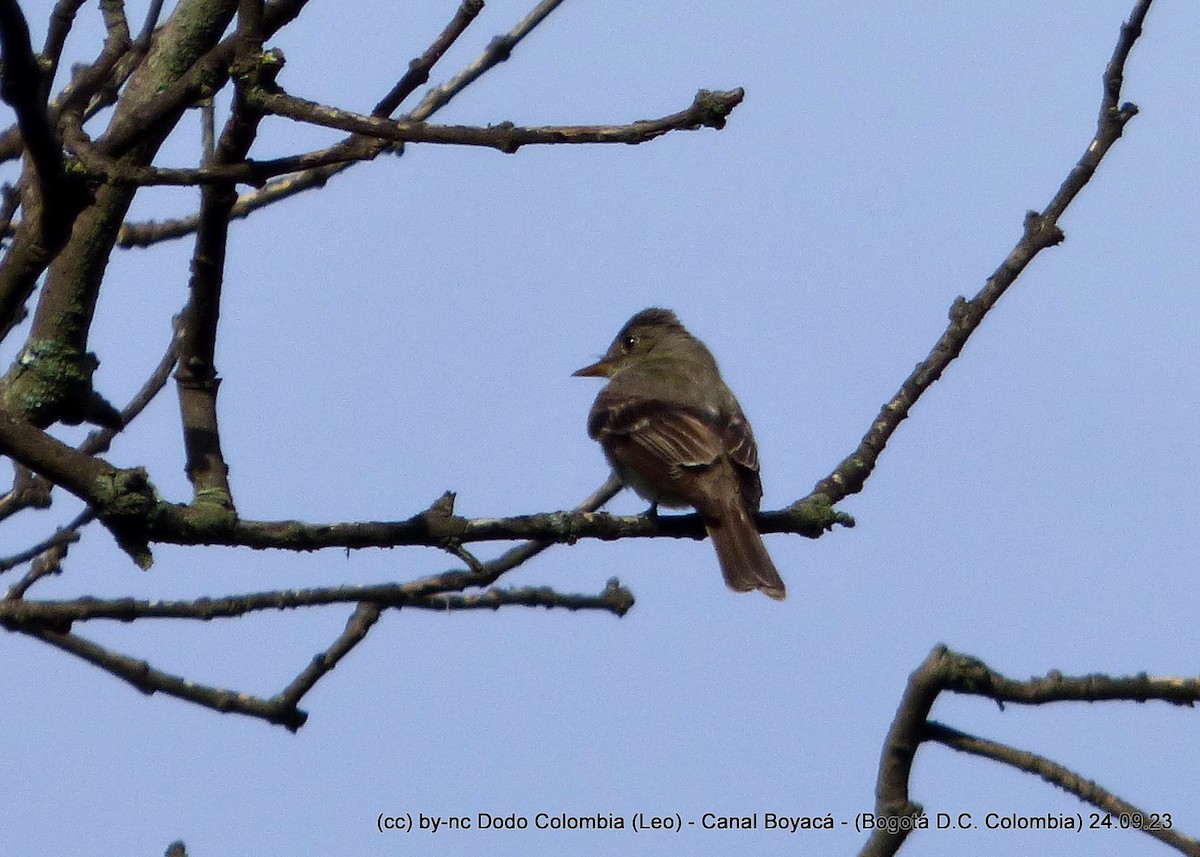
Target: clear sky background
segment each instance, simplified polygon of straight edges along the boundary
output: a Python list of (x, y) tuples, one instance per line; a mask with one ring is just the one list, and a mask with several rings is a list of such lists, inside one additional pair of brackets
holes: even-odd
[[(303, 701), (311, 719), (299, 733), (137, 691), (65, 655), (13, 634), (0, 636), (1, 851), (16, 855), (155, 855), (182, 838), (194, 857), (238, 855), (854, 854), (866, 839), (851, 828), (792, 836), (774, 831), (377, 833), (378, 814), (591, 813), (853, 815), (871, 809), (880, 747), (909, 674), (939, 641), (1020, 679), (1048, 672), (1196, 675), (1200, 354), (1199, 4), (1158, 0), (1129, 62), (1124, 97), (1143, 109), (1061, 222), (1068, 240), (1039, 257), (892, 439), (865, 491), (841, 505), (859, 524), (820, 538), (766, 537), (790, 590), (786, 603), (725, 591), (710, 544), (683, 540), (589, 541), (548, 551), (504, 581), (594, 593), (616, 575), (639, 599), (627, 617), (522, 609), (470, 614), (387, 613), (368, 639)], [(408, 518), (449, 488), (468, 517), (571, 507), (605, 479), (606, 465), (583, 425), (599, 382), (572, 378), (639, 308), (666, 305), (712, 348), (758, 434), (767, 509), (790, 504), (835, 467), (945, 327), (953, 298), (976, 293), (1020, 236), (1023, 213), (1048, 201), (1093, 135), (1102, 71), (1133, 0), (710, 4), (569, 0), (513, 56), (437, 116), (446, 123), (621, 123), (685, 108), (699, 88), (747, 88), (726, 130), (675, 134), (643, 146), (523, 148), (518, 154), (415, 145), (233, 226), (218, 361), (224, 446), (241, 515), (318, 521)], [(1056, 760), (1199, 836), (1200, 712), (1158, 704), (1075, 704), (1003, 710), (976, 698), (942, 698), (937, 719)], [(71, 552), (66, 574), (33, 594), (178, 597), (349, 582), (401, 581), (456, 565), (434, 549), (293, 554), (157, 547), (154, 569), (142, 574), (94, 527)], [(450, 18), (455, 1), (403, 3), (316, 3), (273, 43), (289, 60), (279, 82), (293, 94), (366, 112)], [(349, 607), (207, 623), (91, 624), (85, 635), (198, 681), (272, 695), (343, 628)], [(100, 391), (123, 404), (158, 360), (186, 291), (189, 241), (115, 256), (93, 329)], [(1034, 778), (932, 745), (918, 752), (911, 794), (931, 813), (1089, 813), (1092, 808)], [(916, 833), (902, 854), (1164, 854), (1164, 846), (1136, 832), (1028, 833), (980, 831)], [(170, 499), (188, 499), (173, 390), (115, 443), (111, 462), (145, 466)], [(443, 81), (527, 12), (531, 0), (494, 0), (433, 75)], [(79, 508), (62, 495), (50, 514), (23, 513), (0, 537), (6, 553), (45, 535)], [(268, 122), (259, 157), (302, 151), (332, 139), (282, 119)], [(138, 202), (137, 219), (192, 212), (195, 192), (163, 189)], [(73, 60), (95, 55), (100, 16), (90, 3), (68, 48)], [(181, 134), (159, 162), (186, 166), (195, 141)], [(40, 46), (50, 0), (23, 2)], [(645, 504), (626, 493), (611, 508), (636, 513)]]

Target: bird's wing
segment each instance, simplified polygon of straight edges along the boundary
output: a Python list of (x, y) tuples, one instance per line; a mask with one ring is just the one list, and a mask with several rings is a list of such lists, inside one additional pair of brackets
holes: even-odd
[(660, 466), (679, 468), (703, 468), (711, 465), (726, 451), (716, 421), (703, 411), (685, 408), (653, 399), (614, 397), (601, 392), (589, 417), (589, 435), (606, 445), (635, 445), (646, 455), (658, 460)]
[(749, 424), (740, 409), (723, 421), (721, 433), (726, 450), (732, 460), (741, 467), (757, 472), (759, 468), (759, 461), (757, 448), (754, 436)]
[(750, 510), (757, 510), (761, 501), (762, 491), (757, 446), (750, 426), (739, 406), (721, 422), (721, 435), (725, 450), (736, 466), (742, 494)]

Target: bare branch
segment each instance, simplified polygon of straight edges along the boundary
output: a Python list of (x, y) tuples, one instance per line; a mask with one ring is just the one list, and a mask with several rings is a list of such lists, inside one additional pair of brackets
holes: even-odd
[[(52, 554), (78, 541), (80, 537), (79, 529), (96, 518), (94, 510), (88, 509), (78, 515), (64, 528), (55, 531), (53, 535), (21, 551), (0, 560), (0, 573), (8, 571), (43, 554)], [(14, 598), (22, 597), (34, 580), (44, 575), (38, 575), (11, 588), (7, 597)]]
[(143, 25), (136, 40), (136, 44), (148, 47), (161, 14), (163, 4), (163, 0), (151, 0)]
[(239, 0), (237, 37), (238, 46), (234, 65), (242, 66), (244, 72), (246, 64), (255, 64), (254, 56), (262, 51), (264, 35), (264, 0)]
[[(511, 55), (512, 50), (564, 0), (544, 0), (509, 31), (494, 38), (485, 51), (449, 82), (430, 90), (421, 103), (405, 117), (414, 121), (424, 121), (465, 89), (468, 85)], [(303, 192), (324, 186), (328, 180), (358, 161), (349, 161), (310, 168), (299, 174), (268, 184), (260, 190), (244, 194), (235, 206), (231, 218), (245, 217), (254, 211)], [(124, 224), (118, 238), (121, 246), (144, 246), (190, 234), (198, 225), (198, 215), (156, 223)], [(375, 141), (381, 152), (387, 144)], [(378, 107), (389, 107), (386, 97)]]
[(437, 62), (476, 18), (485, 6), (483, 0), (463, 0), (452, 19), (442, 32), (422, 55), (410, 63), (408, 71), (390, 92), (381, 99), (371, 113), (375, 116), (390, 116), (411, 93), (428, 81), (431, 70)]
[(950, 309), (950, 324), (926, 358), (918, 364), (895, 395), (884, 406), (856, 450), (844, 459), (831, 474), (818, 483), (809, 498), (822, 494), (832, 505), (861, 490), (889, 440), (924, 392), (937, 381), (990, 311), (1038, 253), (1063, 241), (1064, 235), (1058, 225), (1058, 219), (1091, 178), (1102, 160), (1120, 136), (1126, 123), (1138, 113), (1135, 104), (1118, 106), (1125, 62), (1134, 43), (1141, 33), (1142, 24), (1152, 0), (1139, 0), (1121, 31), (1120, 37), (1104, 76), (1104, 94), (1096, 131), (1085, 152), (1042, 213), (1029, 212), (1025, 219), (1023, 236), (978, 294), (969, 300), (959, 296)]
[(296, 709), (301, 699), (351, 651), (366, 638), (367, 634), (381, 616), (382, 607), (376, 603), (360, 603), (349, 619), (344, 630), (327, 649), (315, 656), (310, 663), (276, 698), (282, 704)]
[[(323, 187), (329, 179), (348, 166), (349, 162), (340, 162), (335, 165), (309, 169), (301, 173), (268, 183), (260, 190), (242, 195), (230, 213), (230, 219), (241, 219), (260, 209), (308, 190)], [(184, 237), (194, 232), (199, 225), (199, 214), (194, 214), (186, 217), (156, 222), (124, 223), (118, 234), (117, 245), (121, 247), (146, 247), (160, 242)]]
[(247, 694), (201, 684), (158, 670), (147, 663), (109, 650), (74, 634), (57, 632), (36, 626), (18, 626), (11, 629), (40, 640), (80, 658), (121, 679), (147, 695), (160, 692), (224, 713), (237, 713), (259, 718), (295, 731), (306, 721), (307, 715), (274, 700), (266, 700)]
[[(92, 64), (76, 70), (70, 83), (55, 101), (54, 115), (66, 111), (82, 114), (90, 101), (102, 88), (111, 87), (114, 99), (120, 83), (112, 80), (112, 76), (119, 63), (125, 60), (131, 69), (145, 54), (139, 49), (131, 58), (130, 53), (134, 47), (130, 40), (128, 24), (121, 4), (101, 3), (107, 34), (100, 54)], [(118, 75), (122, 83), (125, 75)]]
[(119, 470), (98, 457), (90, 456), (70, 447), (31, 424), (16, 421), (0, 411), (0, 454), (6, 455), (78, 496), (95, 509), (118, 543), (142, 568), (148, 568), (152, 562), (149, 546), (142, 532), (146, 515), (159, 503), (156, 492), (142, 468)]
[(47, 78), (52, 79), (58, 67), (66, 40), (74, 23), (75, 16), (86, 0), (58, 0), (49, 18), (46, 40), (41, 55), (46, 65)]
[[(943, 646), (937, 646), (910, 677), (883, 746), (875, 790), (875, 816), (903, 819), (920, 816), (924, 808), (910, 800), (909, 783), (913, 761), (920, 742), (921, 730), (941, 688), (944, 674), (950, 667), (951, 653)], [(909, 825), (899, 824), (894, 827), (877, 826), (860, 852), (859, 857), (883, 857), (897, 852), (911, 831)]]
[(487, 127), (433, 125), (409, 120), (392, 121), (325, 106), (281, 93), (257, 89), (247, 93), (247, 101), (262, 110), (299, 121), (337, 129), (398, 143), (432, 143), (491, 147), (506, 153), (514, 153), (525, 144), (569, 144), (642, 143), (676, 130), (695, 130), (702, 127), (723, 128), (728, 115), (743, 99), (744, 91), (739, 88), (731, 91), (699, 90), (690, 108), (655, 120), (641, 120), (625, 125), (520, 127), (507, 122)]
[[(147, 407), (164, 387), (177, 361), (177, 334), (173, 332), (172, 337), (159, 362), (143, 384), (120, 412), (122, 426), (129, 426)], [(91, 432), (77, 448), (80, 452), (91, 455), (106, 452), (117, 433), (116, 429), (106, 428)]]
[[(49, 507), (52, 484), (43, 477), (35, 475), (23, 466), (18, 465), (18, 475), (12, 491), (0, 498), (0, 520), (28, 507)], [(176, 362), (175, 341), (174, 335), (161, 360), (143, 385), (121, 412), (122, 425), (127, 426), (140, 414), (163, 388)], [(25, 550), (0, 560), (0, 574), (15, 567), (43, 552), (78, 539), (78, 530), (96, 518), (95, 508), (87, 508), (72, 521), (49, 537)], [(106, 452), (117, 433), (115, 429), (106, 428), (91, 432), (77, 448), (79, 452), (91, 455)]]
[(409, 118), (420, 121), (425, 119), (444, 106), (478, 78), (496, 66), (508, 60), (519, 43), (561, 5), (564, 0), (543, 0), (508, 32), (494, 37), (482, 53), (450, 81), (430, 90), (415, 109), (409, 114)]
[(27, 508), (48, 508), (51, 504), (51, 484), (35, 474), (26, 467), (14, 461), (14, 479), (12, 489), (0, 498), (0, 521)]
[[(221, 449), (217, 410), (217, 395), (220, 381), (214, 364), (230, 215), (237, 198), (232, 181), (206, 186), (201, 193), (201, 221), (197, 231), (189, 284), (189, 299), (181, 316), (178, 342), (179, 360), (175, 371), (186, 454), (186, 471), (194, 489), (194, 502), (232, 516), (235, 510), (228, 478), (228, 467)], [(245, 158), (257, 135), (262, 113), (244, 99), (244, 86), (260, 79), (270, 82), (279, 67), (278, 56), (261, 54), (262, 0), (241, 0), (239, 19), (239, 84), (235, 92), (232, 111), (213, 155), (214, 164), (235, 163)]]
[[(927, 739), (942, 740), (950, 735), (948, 728), (938, 724), (932, 727), (927, 722), (931, 710), (939, 695), (946, 691), (983, 697), (1001, 703), (1036, 705), (1067, 701), (1129, 701), (1142, 703), (1152, 700), (1191, 707), (1200, 700), (1200, 678), (1150, 677), (1143, 675), (1116, 678), (1100, 675), (1069, 677), (1056, 673), (1022, 682), (1006, 678), (976, 658), (960, 655), (939, 644), (911, 676), (883, 745), (877, 780), (875, 814), (880, 817), (917, 818), (924, 810), (910, 799), (909, 788), (914, 758), (921, 743)], [(893, 827), (877, 827), (862, 850), (862, 857), (895, 854), (914, 827), (909, 824), (898, 824)], [(1044, 766), (1031, 772), (1043, 775)], [(1014, 757), (1001, 760), (1012, 764)]]
[[(168, 81), (162, 81), (155, 91), (155, 97), (130, 106), (98, 141), (97, 145), (104, 154), (115, 157), (123, 155), (171, 116), (178, 115), (208, 92), (221, 88), (228, 79), (239, 46), (239, 35), (235, 33), (221, 41), (189, 65), (185, 72)], [(308, 0), (275, 0), (264, 6), (262, 20), (263, 37), (268, 37), (290, 22), (302, 11)], [(177, 7), (172, 19), (180, 13)]]
[(136, 600), (131, 598), (99, 599), (89, 597), (63, 601), (41, 600), (33, 601), (11, 594), (0, 602), (0, 623), (33, 624), (50, 627), (68, 627), (74, 623), (103, 619), (127, 622), (145, 619), (188, 619), (206, 621), (221, 618), (233, 618), (268, 610), (283, 610), (340, 604), (369, 603), (381, 608), (413, 608), (437, 611), (492, 609), (510, 605), (537, 607), (564, 607), (570, 609), (602, 609), (622, 617), (634, 604), (633, 595), (613, 578), (599, 596), (560, 593), (548, 587), (525, 587), (513, 589), (492, 589), (467, 595), (432, 591), (430, 581), (451, 579), (448, 574), (407, 583), (356, 585), (269, 591), (191, 600)]
[[(89, 599), (67, 602), (28, 602), (15, 593), (0, 602), (0, 625), (46, 642), (98, 666), (148, 694), (163, 692), (218, 711), (239, 713), (263, 719), (294, 731), (304, 724), (307, 714), (296, 707), (300, 699), (363, 639), (379, 618), (382, 607), (415, 607), (439, 611), (489, 609), (494, 610), (507, 605), (571, 609), (603, 609), (622, 616), (633, 604), (633, 595), (613, 579), (599, 596), (561, 594), (547, 587), (498, 590), (469, 595), (440, 594), (412, 597), (406, 594), (412, 585), (396, 584), (268, 593), (184, 602), (136, 601), (129, 599), (105, 602)], [(237, 616), (253, 611), (358, 601), (359, 597), (369, 599), (360, 602), (342, 634), (279, 694), (268, 701), (245, 694), (203, 685), (158, 670), (145, 662), (121, 655), (67, 631), (73, 621), (109, 617), (125, 621), (149, 617), (211, 619), (220, 616)]]
[[(162, 503), (146, 511), (147, 537), (152, 541), (171, 544), (198, 544), (252, 547), (258, 549), (313, 550), (328, 548), (348, 548), (393, 547), (405, 545), (441, 546), (447, 539), (462, 543), (522, 539), (567, 544), (586, 537), (607, 540), (631, 538), (705, 538), (705, 528), (697, 514), (620, 516), (588, 511), (561, 511), (507, 517), (465, 518), (453, 515), (442, 517), (421, 513), (402, 521), (361, 521), (323, 524), (294, 521), (257, 521), (242, 519), (226, 524), (217, 524), (192, 514), (187, 508)], [(758, 514), (759, 530), (764, 533), (792, 533), (814, 538), (833, 525), (853, 522), (843, 515), (826, 516), (827, 509), (796, 508)]]
[(61, 563), (67, 554), (70, 544), (78, 539), (78, 534), (74, 532), (64, 534), (75, 538), (66, 538), (41, 553), (32, 564), (28, 573), (13, 585), (9, 589), (5, 596), (5, 600), (14, 600), (23, 599), (30, 588), (38, 581), (46, 577), (60, 574), (62, 569)]
[(13, 107), (37, 185), (26, 190), (36, 197), (31, 206), (39, 223), (43, 241), (54, 248), (63, 239), (65, 226), (60, 213), (65, 197), (65, 179), (60, 143), (49, 118), (44, 76), (33, 53), (27, 21), (15, 0), (0, 0), (0, 47), (3, 53), (3, 65), (0, 69), (0, 97)]
[(1200, 841), (1180, 833), (1170, 826), (1166, 826), (1156, 817), (1139, 809), (1090, 780), (1085, 779), (1067, 768), (1042, 756), (968, 734), (933, 721), (925, 724), (924, 739), (937, 742), (956, 750), (995, 761), (1037, 776), (1111, 815), (1129, 819), (1129, 828), (1141, 831), (1186, 855), (1200, 857)]
[[(100, 600), (87, 598), (70, 601), (25, 601), (23, 595), (34, 582), (55, 569), (51, 564), (39, 565), (10, 589), (7, 599), (0, 601), (0, 625), (29, 634), (88, 660), (148, 693), (160, 691), (221, 711), (236, 711), (284, 725), (295, 731), (308, 716), (296, 707), (300, 699), (351, 650), (362, 641), (385, 607), (406, 607), (440, 611), (492, 609), (510, 605), (602, 610), (621, 616), (634, 604), (633, 594), (612, 579), (597, 596), (560, 593), (550, 588), (493, 589), (467, 595), (454, 594), (466, 588), (488, 586), (505, 572), (520, 565), (549, 546), (549, 542), (530, 542), (511, 549), (490, 562), (480, 563), (452, 541), (445, 545), (467, 562), (468, 570), (453, 570), (407, 583), (254, 593), (224, 598), (174, 602), (125, 599)], [(67, 632), (74, 622), (102, 619), (192, 618), (205, 621), (263, 610), (319, 606), (347, 602), (359, 604), (343, 632), (276, 697), (266, 700), (193, 683), (105, 649)], [(610, 478), (579, 506), (592, 511), (607, 502), (621, 488), (616, 478)], [(426, 512), (431, 517), (452, 517), (453, 495), (446, 494)]]
[[(95, 177), (108, 181), (141, 185), (188, 185), (234, 181), (260, 187), (273, 177), (330, 166), (341, 166), (374, 158), (390, 144), (353, 134), (341, 143), (324, 150), (269, 160), (243, 159), (226, 163), (211, 164), (199, 169), (170, 169), (130, 166), (101, 154), (81, 132), (74, 140), (77, 153)], [(483, 7), (482, 0), (464, 0), (452, 20), (426, 52), (412, 62), (408, 72), (372, 111), (372, 116), (382, 118), (390, 115), (409, 94), (428, 79), (430, 69), (475, 18)], [(125, 247), (139, 242), (123, 236), (121, 242)]]
[(575, 610), (604, 610), (623, 617), (634, 604), (634, 595), (619, 583), (618, 579), (612, 578), (607, 583), (604, 591), (596, 596), (560, 593), (549, 587), (525, 587), (513, 589), (489, 589), (481, 593), (431, 595), (427, 602), (416, 606), (426, 607), (433, 610), (496, 610), (503, 606), (514, 605)]
[[(262, 187), (272, 178), (305, 170), (313, 170), (331, 166), (343, 166), (375, 158), (385, 147), (373, 141), (374, 147), (350, 147), (342, 143), (326, 149), (273, 159), (260, 160), (248, 158), (228, 163), (210, 163), (200, 168), (166, 168), (132, 165), (105, 156), (89, 141), (72, 130), (67, 142), (93, 179), (122, 185), (143, 186), (186, 186), (237, 183)], [(133, 242), (125, 239), (122, 246), (132, 246)], [(211, 107), (205, 106), (203, 115), (208, 116)]]

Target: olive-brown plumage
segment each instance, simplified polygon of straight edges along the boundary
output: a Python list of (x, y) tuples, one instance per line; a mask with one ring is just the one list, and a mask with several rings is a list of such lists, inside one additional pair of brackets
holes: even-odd
[(696, 508), (714, 545), (724, 578), (729, 588), (741, 592), (758, 589), (776, 600), (785, 598), (785, 587), (752, 520), (762, 496), (757, 449), (753, 434), (738, 402), (721, 377), (717, 363), (705, 345), (689, 333), (670, 310), (654, 308), (641, 311), (626, 323), (602, 359), (574, 374), (609, 378), (597, 398), (588, 417), (588, 434), (600, 444), (621, 481), (658, 506)]

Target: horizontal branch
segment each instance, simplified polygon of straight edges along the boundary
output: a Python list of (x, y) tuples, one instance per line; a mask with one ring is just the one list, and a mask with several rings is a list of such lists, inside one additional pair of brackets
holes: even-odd
[[(306, 722), (307, 714), (297, 707), (298, 701), (362, 639), (379, 617), (381, 608), (416, 608), (440, 611), (496, 609), (506, 606), (561, 608), (572, 610), (605, 610), (621, 617), (633, 605), (633, 595), (613, 578), (599, 595), (560, 593), (549, 587), (493, 589), (471, 594), (442, 593), (412, 596), (415, 584), (396, 584), (271, 592), (215, 599), (167, 602), (126, 599), (27, 602), (21, 599), (0, 599), (0, 626), (30, 636), (70, 653), (114, 675), (146, 694), (161, 692), (225, 713), (240, 713), (296, 730)], [(348, 602), (359, 604), (344, 632), (309, 664), (283, 692), (270, 699), (201, 684), (154, 668), (147, 662), (115, 652), (68, 631), (73, 622), (101, 618), (129, 621), (146, 618), (187, 618), (209, 620), (221, 616), (230, 617), (267, 609), (283, 609)]]
[(491, 609), (514, 605), (533, 607), (606, 610), (622, 617), (634, 604), (633, 594), (613, 579), (599, 595), (560, 593), (549, 587), (494, 588), (471, 594), (430, 592), (426, 582), (355, 585), (271, 591), (189, 600), (139, 600), (131, 598), (55, 600), (0, 599), (0, 623), (65, 627), (76, 622), (104, 619), (128, 622), (143, 619), (186, 619), (209, 621), (219, 618), (233, 618), (267, 610), (284, 610), (347, 603), (369, 603), (388, 608), (414, 608), (440, 611)]
[(1054, 670), (1046, 676), (1021, 681), (1010, 679), (989, 668), (979, 660), (955, 655), (955, 668), (942, 675), (942, 688), (956, 693), (983, 696), (995, 701), (1002, 706), (1006, 703), (1033, 705), (1067, 701), (1101, 702), (1106, 701), (1132, 701), (1142, 703), (1153, 700), (1191, 708), (1200, 700), (1200, 678), (1152, 677), (1143, 673), (1134, 676), (1114, 677), (1096, 674), (1069, 678)]
[[(437, 125), (415, 120), (396, 120), (350, 112), (261, 88), (245, 89), (246, 103), (256, 109), (304, 122), (393, 143), (431, 143), (488, 147), (514, 154), (521, 146), (533, 144), (641, 144), (673, 131), (724, 127), (727, 115), (742, 101), (745, 92), (739, 88), (728, 92), (700, 90), (688, 109), (656, 120), (642, 120), (624, 125), (518, 127), (509, 122), (487, 127)], [(120, 184), (182, 186), (233, 181), (260, 187), (272, 178), (295, 172), (373, 159), (380, 150), (351, 146), (337, 146), (314, 152), (268, 160), (249, 159), (197, 168), (166, 168), (132, 165), (108, 156), (88, 139), (80, 127), (74, 127), (67, 143), (93, 177)]]
[[(230, 212), (230, 220), (245, 218), (257, 210), (311, 189), (323, 187), (329, 179), (349, 166), (352, 161), (335, 165), (311, 169), (268, 182), (261, 188), (243, 194)], [(185, 237), (195, 231), (199, 224), (199, 214), (195, 213), (184, 217), (168, 219), (162, 221), (128, 222), (122, 225), (117, 238), (117, 245), (123, 248), (150, 246), (159, 242)]]
[[(194, 507), (162, 503), (150, 514), (145, 535), (150, 542), (190, 545), (200, 544), (305, 551), (329, 548), (357, 549), (374, 547), (429, 546), (518, 539), (554, 543), (571, 543), (584, 538), (607, 540), (662, 537), (703, 539), (706, 533), (702, 520), (696, 514), (619, 516), (595, 511), (562, 511), (506, 517), (465, 518), (442, 511), (422, 513), (403, 521), (383, 522), (307, 523), (296, 521), (215, 520)], [(853, 518), (816, 501), (777, 511), (759, 513), (756, 520), (762, 533), (792, 533), (814, 538), (836, 525), (853, 526)]]
[(743, 99), (744, 91), (740, 88), (729, 91), (699, 90), (691, 106), (684, 110), (655, 120), (641, 120), (625, 125), (556, 126), (523, 127), (507, 122), (487, 127), (438, 125), (412, 120), (392, 120), (360, 114), (322, 105), (282, 93), (253, 88), (246, 91), (247, 102), (258, 109), (298, 121), (398, 143), (430, 143), (489, 147), (508, 153), (516, 152), (524, 144), (572, 144), (643, 143), (675, 130), (694, 130), (702, 127), (723, 128), (728, 115)]
[(260, 160), (248, 158), (227, 163), (214, 163), (200, 168), (173, 168), (135, 165), (104, 155), (81, 133), (81, 129), (72, 128), (73, 133), (66, 140), (68, 147), (79, 159), (90, 179), (119, 184), (141, 186), (187, 186), (238, 183), (260, 188), (273, 178), (298, 172), (334, 166), (343, 166), (377, 157), (379, 152), (340, 146), (273, 159)]

